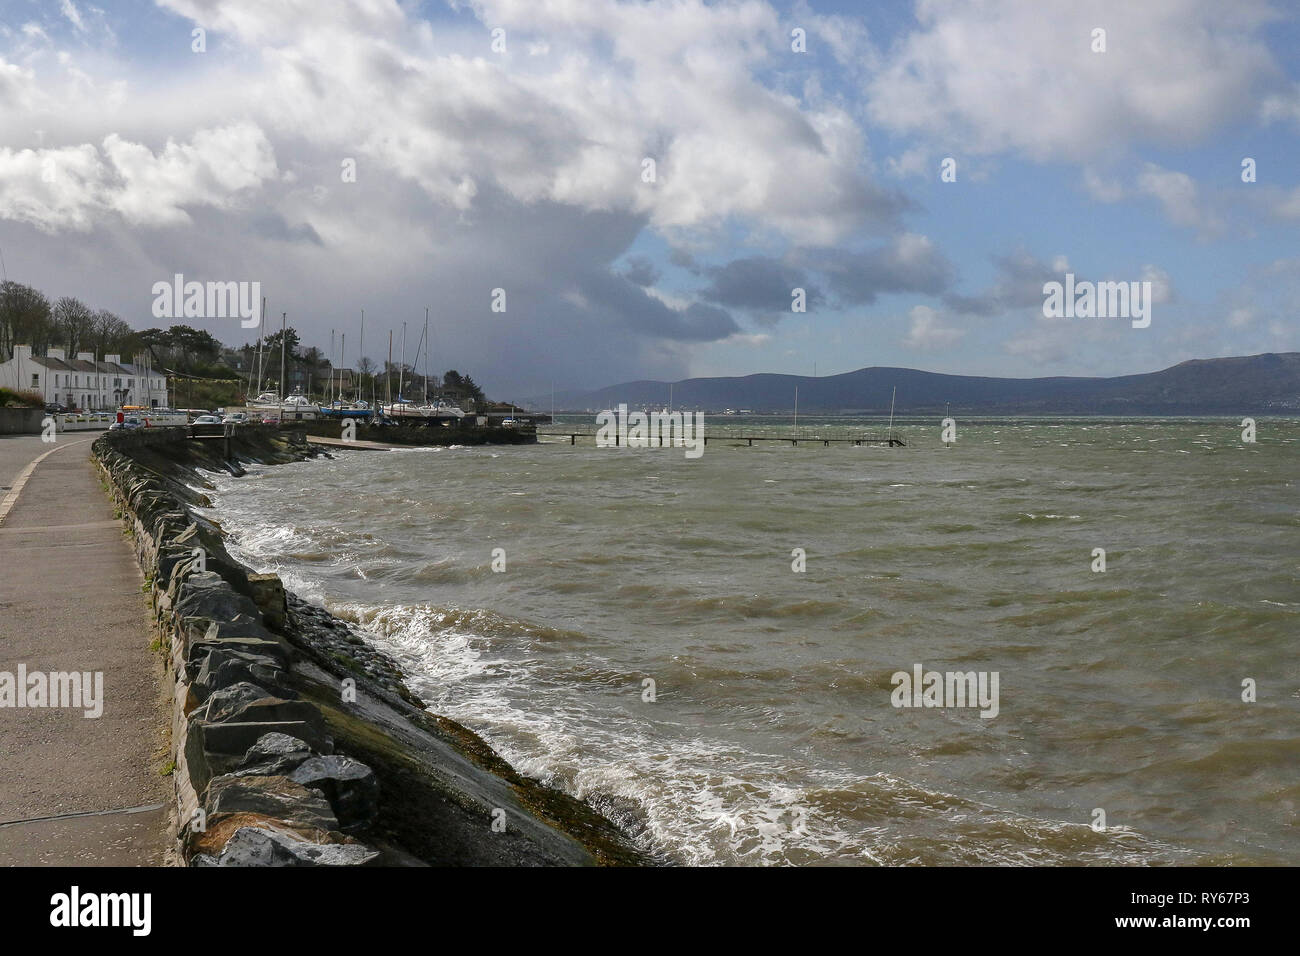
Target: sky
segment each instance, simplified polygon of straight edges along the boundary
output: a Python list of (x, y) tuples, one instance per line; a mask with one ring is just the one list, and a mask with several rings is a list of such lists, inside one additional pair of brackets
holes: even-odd
[[(260, 282), (271, 326), (281, 315), (322, 351), (346, 333), (345, 366), (355, 366), (364, 320), (365, 353), (380, 362), (406, 322), (408, 363), (430, 309), (430, 371), (458, 368), (505, 400), (634, 380), (777, 372), (826, 375), (878, 364), (993, 376), (1110, 375), (1157, 370), (1188, 359), (1300, 350), (1300, 3), (1253, 0), (895, 0), (881, 3), (660, 0), (428, 0), (0, 0), (0, 245), (6, 277), (116, 312), (137, 329), (185, 321), (234, 346), (256, 338), (237, 318), (154, 318), (154, 284), (180, 273), (189, 281)], [(1079, 281), (1151, 282), (1151, 322), (1044, 316), (1044, 285), (1069, 273)]]

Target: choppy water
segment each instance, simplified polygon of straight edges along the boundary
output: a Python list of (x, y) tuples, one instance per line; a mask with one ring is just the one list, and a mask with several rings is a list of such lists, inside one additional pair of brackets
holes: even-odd
[[(676, 449), (595, 449), (591, 444), (364, 452), (219, 478), (214, 507), (242, 557), (364, 628), (407, 669), (412, 687), (436, 710), (472, 727), (524, 772), (587, 797), (682, 862), (715, 864), (902, 863), (1300, 863), (1300, 533), (1297, 421), (1260, 420), (1260, 443), (1243, 445), (1237, 421), (962, 423), (955, 447), (942, 446), (937, 423), (903, 425), (909, 448), (711, 444), (698, 461)], [(925, 669), (999, 672), (1000, 714), (987, 720), (971, 709), (904, 709), (891, 706), (892, 673)], [(1242, 702), (1242, 679), (1257, 681), (1258, 702)], [(793, 548), (807, 551), (806, 573), (791, 571)], [(505, 549), (506, 572), (491, 571), (492, 549)], [(1106, 549), (1107, 572), (1091, 571), (1096, 547)], [(1094, 808), (1105, 810), (1107, 831), (1093, 830)], [(644, 680), (655, 681), (656, 700), (643, 700)]]

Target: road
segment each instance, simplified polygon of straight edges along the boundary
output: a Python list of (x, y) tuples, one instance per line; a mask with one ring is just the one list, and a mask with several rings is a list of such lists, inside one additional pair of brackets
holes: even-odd
[(36, 465), (0, 526), (0, 682), (24, 665), (28, 675), (55, 672), (103, 673), (102, 715), (86, 718), (85, 708), (17, 707), (0, 696), (0, 865), (155, 865), (164, 862), (167, 846), (164, 805), (170, 795), (170, 779), (160, 774), (168, 760), (165, 730), (170, 721), (161, 656), (152, 650), (148, 603), (138, 565), (88, 455), (96, 434), (72, 433), (46, 445), (38, 436), (0, 437), (0, 501), (37, 457), (52, 451)]

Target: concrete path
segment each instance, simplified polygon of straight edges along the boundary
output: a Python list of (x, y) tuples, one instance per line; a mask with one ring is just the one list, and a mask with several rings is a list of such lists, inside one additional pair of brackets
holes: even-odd
[(35, 458), (53, 446), (43, 443), (39, 435), (0, 435), (0, 499), (7, 492), (20, 472)]
[(426, 446), (404, 445), (396, 445), (370, 441), (356, 440), (347, 441), (347, 440), (307, 435), (307, 442), (332, 447), (361, 450), (390, 450), (421, 447)]
[(89, 458), (91, 436), (73, 433), (50, 445), (31, 435), (0, 439), (0, 484), (9, 485), (40, 455), (54, 451), (37, 464), (0, 526), (0, 682), (24, 665), (28, 673), (103, 672), (102, 716), (87, 719), (82, 708), (0, 708), (0, 865), (146, 865), (162, 863), (167, 849), (164, 803), (170, 794), (169, 779), (159, 774), (168, 760), (165, 732), (169, 719), (161, 658), (148, 647), (152, 639), (141, 573)]

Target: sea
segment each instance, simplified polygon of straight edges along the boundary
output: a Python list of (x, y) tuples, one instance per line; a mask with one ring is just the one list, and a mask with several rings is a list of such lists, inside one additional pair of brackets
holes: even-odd
[[(212, 514), (230, 535), (233, 554), (344, 619), (397, 660), (428, 707), (473, 729), (522, 772), (592, 802), (644, 846), (688, 865), (1217, 865), (1300, 864), (1300, 420), (1261, 416), (1251, 437), (1238, 419), (959, 419), (945, 443), (939, 418), (894, 422), (904, 447), (818, 440), (885, 434), (881, 420), (706, 416), (704, 453), (690, 458), (682, 447), (598, 448), (592, 439), (543, 435), (536, 445), (330, 451), (334, 457), (210, 477)], [(995, 709), (961, 697), (946, 674), (969, 675), (997, 694)], [(551, 431), (594, 430), (593, 416), (561, 416)]]

